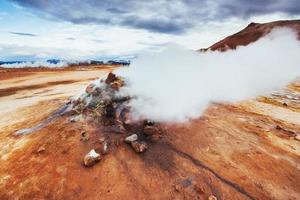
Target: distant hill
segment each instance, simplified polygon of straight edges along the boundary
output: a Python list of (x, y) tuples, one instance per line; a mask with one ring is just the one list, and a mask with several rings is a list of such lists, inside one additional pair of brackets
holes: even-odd
[(216, 50), (221, 51), (225, 51), (228, 49), (236, 49), (236, 47), (241, 46), (245, 46), (253, 42), (254, 42), (263, 36), (269, 33), (273, 28), (282, 27), (288, 27), (293, 29), (298, 33), (298, 37), (300, 40), (300, 20), (283, 20), (281, 21), (277, 21), (266, 23), (250, 23), (247, 27), (240, 31), (232, 35), (227, 37), (220, 41), (207, 48), (201, 49), (199, 50), (202, 51), (210, 50), (214, 51)]

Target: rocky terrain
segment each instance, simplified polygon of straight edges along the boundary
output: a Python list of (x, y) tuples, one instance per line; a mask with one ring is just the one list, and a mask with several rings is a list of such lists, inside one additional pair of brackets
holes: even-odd
[[(126, 84), (125, 80), (110, 73), (114, 68), (95, 68), (81, 71), (74, 70), (58, 72), (31, 71), (24, 75), (24, 70), (13, 72), (0, 81), (0, 108), (5, 111), (0, 114), (0, 199), (210, 199), (300, 199), (300, 82), (294, 82), (279, 91), (275, 91), (267, 96), (263, 96), (233, 104), (211, 104), (200, 118), (181, 124), (155, 122), (150, 119), (132, 120), (129, 115), (130, 109), (127, 103), (132, 97), (116, 95), (118, 90)], [(250, 24), (246, 29), (215, 44), (209, 49), (221, 51), (241, 45), (246, 45), (256, 40), (274, 27), (281, 26), (289, 26), (298, 31), (300, 20), (258, 24)], [(69, 100), (70, 96), (83, 90), (83, 95)], [(92, 78), (103, 77), (98, 81), (85, 86)], [(25, 131), (19, 131), (32, 127), (38, 128)], [(15, 78), (14, 73), (19, 74)]]
[(203, 51), (210, 50), (214, 51), (216, 50), (221, 51), (225, 51), (229, 49), (235, 49), (239, 46), (245, 46), (249, 44), (258, 40), (258, 39), (271, 32), (272, 29), (277, 28), (285, 27), (290, 28), (294, 30), (298, 33), (298, 37), (300, 40), (300, 20), (288, 20), (284, 21), (276, 21), (268, 23), (253, 23), (255, 22), (250, 23), (247, 27), (240, 31), (232, 35), (227, 37), (220, 41), (207, 48), (203, 49), (199, 49)]

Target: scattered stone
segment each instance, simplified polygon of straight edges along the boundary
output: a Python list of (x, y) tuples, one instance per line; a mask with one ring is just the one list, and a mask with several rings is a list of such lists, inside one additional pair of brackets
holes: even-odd
[(124, 141), (127, 143), (130, 143), (138, 140), (138, 135), (137, 134), (133, 134), (131, 135), (127, 137), (126, 137)]
[(110, 72), (107, 77), (105, 81), (106, 84), (109, 84), (117, 80), (117, 79), (116, 75)]
[(107, 140), (106, 139), (104, 136), (103, 137), (102, 135), (99, 139), (99, 142), (102, 143)]
[(160, 129), (156, 126), (152, 126), (146, 125), (143, 130), (144, 134), (149, 136), (153, 135), (157, 135), (161, 133)]
[(147, 126), (154, 126), (155, 124), (155, 122), (150, 120), (145, 120), (144, 125)]
[(101, 152), (103, 155), (104, 155), (108, 153), (109, 151), (109, 144), (107, 140), (106, 140), (102, 143)]
[(162, 135), (154, 134), (156, 135), (151, 135), (150, 138), (151, 141), (154, 142), (159, 141), (162, 137)]
[(208, 200), (217, 200), (217, 197), (213, 196), (215, 195), (210, 195), (208, 198)]
[(93, 83), (92, 83), (88, 85), (86, 89), (86, 93), (88, 94), (92, 94), (94, 91), (95, 84)]
[(120, 146), (120, 145), (124, 140), (121, 138), (114, 141), (115, 146)]
[(118, 90), (119, 88), (123, 86), (123, 83), (120, 81), (116, 81), (110, 84), (111, 88)]
[(46, 150), (44, 146), (42, 146), (38, 148), (37, 153), (41, 153), (45, 151)]
[(95, 149), (92, 149), (89, 153), (85, 155), (83, 162), (84, 162), (84, 166), (89, 167), (93, 166), (94, 165), (101, 160), (101, 155), (96, 152)]
[(113, 132), (121, 134), (126, 132), (126, 130), (122, 124), (115, 124), (117, 125), (113, 125), (111, 128), (111, 132), (112, 130)]
[(80, 135), (81, 135), (80, 141), (84, 141), (84, 142), (89, 140), (89, 135), (86, 131), (82, 131)]
[(76, 115), (71, 117), (69, 121), (73, 123), (74, 122), (80, 122), (84, 121), (84, 118), (82, 114), (78, 115)]
[(206, 193), (205, 192), (205, 189), (201, 186), (197, 184), (194, 185), (194, 189), (197, 193), (202, 194)]
[(182, 190), (182, 186), (180, 184), (176, 184), (174, 187), (175, 191), (180, 192)]
[(102, 89), (99, 87), (97, 87), (94, 89), (95, 93), (100, 94), (102, 93)]
[(146, 151), (148, 147), (147, 143), (140, 141), (135, 141), (131, 142), (131, 144), (132, 148), (136, 151), (134, 152), (141, 153), (142, 153)]

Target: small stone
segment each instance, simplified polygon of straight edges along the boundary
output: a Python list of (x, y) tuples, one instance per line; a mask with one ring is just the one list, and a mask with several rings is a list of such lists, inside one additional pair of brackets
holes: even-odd
[(102, 143), (101, 152), (103, 155), (104, 155), (108, 153), (109, 151), (109, 144), (107, 140), (106, 140)]
[(99, 142), (102, 143), (107, 140), (106, 139), (104, 136), (103, 137), (102, 135), (99, 139)]
[(162, 133), (161, 132), (159, 128), (155, 126), (152, 126), (146, 125), (143, 130), (144, 134), (149, 136), (154, 135)]
[(124, 85), (119, 81), (114, 81), (116, 82), (112, 82), (110, 85), (110, 87), (116, 90), (117, 90)]
[(101, 160), (101, 155), (96, 152), (95, 149), (92, 149), (89, 153), (85, 155), (83, 162), (84, 162), (84, 166), (89, 167), (93, 166), (94, 165)]
[(135, 141), (139, 139), (138, 138), (137, 134), (133, 134), (131, 135), (127, 137), (126, 137), (124, 141), (127, 143), (130, 143)]
[(84, 121), (84, 118), (82, 114), (78, 115), (76, 115), (71, 117), (69, 121), (73, 123), (74, 122), (80, 122)]
[(125, 127), (121, 124), (117, 124), (112, 127), (112, 131), (119, 134), (125, 133), (126, 131)]
[(86, 131), (82, 131), (81, 134), (81, 136), (80, 141), (84, 141), (84, 142), (89, 140), (89, 135)]
[(144, 123), (145, 126), (154, 126), (155, 124), (155, 122), (151, 120), (145, 120)]
[(141, 153), (142, 153), (146, 151), (148, 147), (147, 143), (138, 141), (135, 141), (131, 142), (131, 144), (132, 148), (136, 151), (134, 152)]
[(38, 148), (37, 153), (41, 153), (45, 151), (46, 150), (44, 146), (42, 146)]
[(95, 84), (93, 83), (92, 83), (88, 85), (86, 89), (86, 93), (88, 94), (92, 94), (94, 91)]
[(115, 81), (116, 79), (117, 81), (117, 79), (116, 75), (110, 72), (107, 77), (105, 81), (106, 84), (109, 84)]
[(194, 189), (197, 193), (202, 194), (206, 193), (205, 192), (205, 189), (201, 186), (197, 184), (195, 186), (194, 184)]
[(180, 184), (176, 184), (174, 187), (175, 191), (180, 192), (182, 190), (182, 186)]
[(217, 200), (217, 197), (213, 196), (215, 195), (210, 195), (208, 198), (208, 200)]

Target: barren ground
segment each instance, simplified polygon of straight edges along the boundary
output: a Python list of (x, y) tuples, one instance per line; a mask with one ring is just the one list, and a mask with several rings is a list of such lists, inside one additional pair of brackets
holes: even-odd
[[(90, 126), (85, 122), (70, 123), (68, 116), (59, 117), (43, 128), (31, 134), (15, 136), (15, 131), (35, 125), (42, 121), (65, 103), (69, 96), (80, 93), (91, 79), (103, 76), (109, 72), (111, 68), (103, 69), (93, 68), (88, 70), (46, 71), (41, 70), (26, 72), (18, 70), (0, 81), (0, 199), (137, 199), (207, 199), (211, 194), (220, 199), (300, 199), (300, 142), (295, 138), (300, 131), (300, 92), (298, 83), (290, 84), (289, 89), (275, 95), (232, 104), (212, 104), (202, 117), (185, 124), (163, 124), (164, 134), (162, 139), (150, 145), (149, 149), (143, 154), (137, 154), (124, 143), (116, 141), (118, 148), (114, 148), (97, 164), (90, 168), (85, 168), (82, 163), (83, 156), (91, 149), (97, 147), (97, 141), (102, 132), (96, 127)], [(89, 133), (90, 138), (87, 142), (80, 141), (80, 133), (83, 129)], [(45, 147), (45, 151), (37, 152), (41, 147)]]

